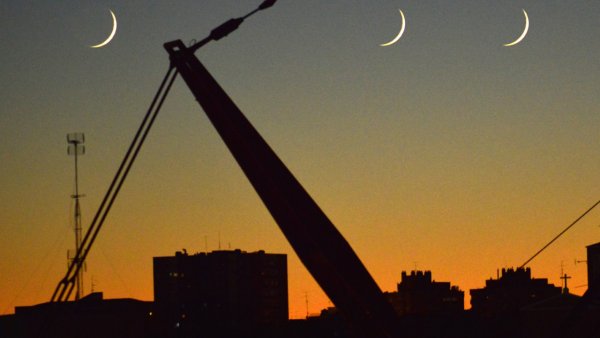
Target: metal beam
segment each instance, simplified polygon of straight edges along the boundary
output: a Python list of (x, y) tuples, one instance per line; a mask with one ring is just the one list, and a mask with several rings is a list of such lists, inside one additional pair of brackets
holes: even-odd
[(184, 45), (179, 39), (165, 44), (165, 48), (169, 54), (171, 61), (183, 78), (280, 228), (300, 259), (337, 308), (344, 314), (358, 337), (372, 338), (381, 337), (398, 337), (397, 316), (377, 285), (349, 244), (302, 186), (201, 63), (194, 55), (192, 50)]

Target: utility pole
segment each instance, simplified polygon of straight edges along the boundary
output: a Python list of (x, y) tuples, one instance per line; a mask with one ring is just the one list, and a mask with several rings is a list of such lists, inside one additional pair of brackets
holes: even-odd
[[(83, 145), (85, 137), (83, 133), (67, 133), (68, 150), (68, 155), (74, 156), (75, 180), (75, 193), (71, 197), (75, 200), (74, 217), (75, 247), (75, 255), (71, 264), (77, 264), (79, 263), (74, 261), (77, 260), (79, 256), (77, 253), (81, 244), (81, 234), (82, 230), (81, 225), (81, 213), (79, 199), (85, 195), (79, 195), (78, 180), (78, 156), (85, 154), (85, 148)], [(83, 291), (83, 271), (81, 269), (76, 276), (76, 283), (75, 281), (76, 288), (75, 299), (78, 300), (82, 297)]]

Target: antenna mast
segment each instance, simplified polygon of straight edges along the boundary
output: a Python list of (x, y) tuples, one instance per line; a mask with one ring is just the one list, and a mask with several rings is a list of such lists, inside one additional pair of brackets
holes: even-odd
[[(75, 201), (74, 220), (75, 242), (75, 252), (77, 253), (81, 244), (81, 234), (82, 230), (81, 223), (81, 213), (79, 199), (85, 195), (79, 195), (78, 182), (78, 156), (85, 154), (85, 147), (83, 145), (85, 138), (83, 133), (67, 133), (68, 151), (68, 155), (74, 156), (75, 180), (75, 193), (71, 196)], [(83, 291), (83, 272), (80, 268), (75, 278), (76, 291), (75, 295), (75, 299), (78, 300), (82, 297)], [(76, 261), (78, 256), (76, 253), (71, 264), (80, 264)]]

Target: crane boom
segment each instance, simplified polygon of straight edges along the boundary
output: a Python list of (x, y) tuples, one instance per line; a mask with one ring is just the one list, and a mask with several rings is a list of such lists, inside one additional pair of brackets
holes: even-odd
[(203, 109), (298, 256), (317, 282), (336, 306), (347, 317), (358, 337), (397, 337), (397, 317), (391, 305), (384, 297), (380, 289), (349, 244), (311, 197), (202, 64), (193, 54), (193, 49), (185, 46), (179, 39), (163, 45), (170, 56), (171, 63), (178, 71)]
[(75, 276), (81, 268), (102, 225), (160, 109), (177, 73), (181, 75), (265, 205), (302, 262), (334, 304), (345, 316), (357, 338), (399, 338), (398, 318), (390, 303), (388, 303), (380, 289), (349, 244), (311, 197), (202, 64), (193, 54), (196, 50), (211, 40), (219, 40), (236, 29), (244, 19), (258, 11), (272, 6), (275, 0), (265, 0), (258, 8), (243, 17), (230, 20), (213, 30), (208, 37), (188, 48), (179, 39), (163, 45), (170, 56), (171, 65), (98, 210), (81, 244), (77, 249), (75, 264), (70, 265), (66, 275), (59, 283), (52, 296), (51, 302), (67, 301), (72, 291)]

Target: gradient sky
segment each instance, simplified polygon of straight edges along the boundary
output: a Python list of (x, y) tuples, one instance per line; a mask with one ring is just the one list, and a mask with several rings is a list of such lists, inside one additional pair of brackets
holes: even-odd
[[(395, 290), (402, 270), (431, 270), (437, 281), (449, 281), (466, 291), (480, 287), (502, 267), (517, 267), (600, 198), (600, 113), (600, 2), (589, 0), (506, 1), (502, 0), (322, 1), (279, 1), (274, 7), (247, 20), (233, 35), (203, 47), (197, 55), (346, 237), (384, 292)], [(252, 11), (261, 1), (208, 0), (198, 1), (41, 1), (3, 0), (0, 4), (0, 188), (0, 313), (11, 313), (15, 307), (48, 301), (56, 284), (66, 271), (66, 251), (73, 248), (73, 159), (67, 155), (66, 133), (85, 132), (87, 153), (80, 160), (83, 224), (88, 226), (169, 64), (162, 43), (176, 39), (200, 40), (223, 21)], [(189, 252), (219, 249), (237, 248), (288, 254), (290, 314), (294, 319), (306, 314), (318, 312), (331, 304), (303, 267), (182, 80), (178, 79), (89, 256), (85, 278), (86, 294), (92, 284), (108, 298), (128, 297), (152, 300), (152, 257), (170, 255), (184, 247)], [(561, 262), (573, 292), (580, 294), (586, 290), (586, 266), (573, 261), (585, 259), (585, 246), (600, 241), (600, 210), (595, 210), (530, 264), (534, 275), (560, 286)], [(88, 48), (105, 39), (111, 29), (110, 7), (116, 14), (119, 28), (113, 41), (103, 49)], [(378, 45), (390, 40), (400, 29), (399, 8), (405, 12), (406, 32), (397, 44), (384, 48)], [(523, 7), (531, 20), (529, 33), (520, 45), (509, 48), (501, 46), (519, 37), (524, 26)]]

